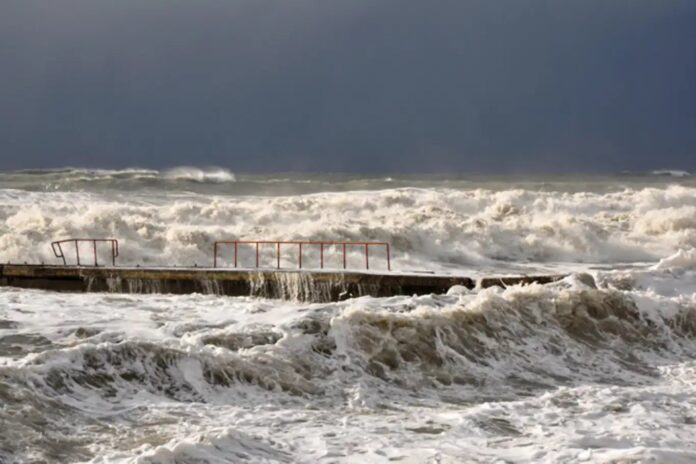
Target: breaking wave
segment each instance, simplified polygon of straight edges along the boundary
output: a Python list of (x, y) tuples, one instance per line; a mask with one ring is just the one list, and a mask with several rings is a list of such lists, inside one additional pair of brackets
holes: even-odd
[[(682, 249), (696, 248), (696, 188), (673, 186), (663, 188), (627, 189), (610, 193), (565, 193), (518, 190), (499, 191), (409, 188), (286, 196), (175, 195), (60, 192), (55, 193), (0, 191), (0, 256), (2, 261), (56, 262), (48, 245), (51, 240), (73, 237), (114, 237), (121, 241), (120, 264), (211, 265), (213, 241), (235, 238), (250, 239), (376, 240), (392, 243), (395, 269), (457, 270), (472, 268), (504, 268), (512, 273), (532, 264), (583, 263), (587, 265), (609, 263), (653, 263)], [(327, 266), (340, 267), (339, 251), (327, 251)], [(296, 266), (294, 251), (288, 248), (283, 258), (284, 267)], [(274, 249), (262, 249), (262, 265), (272, 263)], [(307, 266), (318, 264), (317, 250), (307, 249)], [(350, 256), (352, 266), (361, 266), (361, 250), (353, 249)], [(251, 250), (242, 250), (241, 265), (253, 265)], [(374, 267), (386, 265), (380, 250), (374, 249)]]
[[(696, 357), (696, 301), (692, 296), (666, 297), (649, 290), (617, 290), (609, 274), (600, 288), (575, 274), (554, 284), (414, 297), (375, 298), (365, 297), (340, 303), (285, 307), (260, 300), (211, 297), (143, 296), (83, 296), (91, 301), (108, 300), (116, 312), (143, 311), (151, 327), (127, 326), (122, 330), (59, 329), (63, 336), (39, 352), (27, 353), (0, 366), (0, 398), (6, 406), (0, 412), (0, 422), (15, 423), (0, 455), (28, 457), (26, 443), (32, 443), (33, 459), (89, 460), (96, 451), (88, 446), (104, 425), (118, 422), (145, 424), (148, 438), (121, 435), (122, 444), (147, 461), (168, 462), (175, 456), (183, 462), (202, 455), (214, 460), (245, 448), (243, 462), (267, 459), (275, 463), (297, 459), (297, 450), (234, 428), (210, 429), (172, 441), (166, 415), (150, 429), (147, 425), (151, 405), (169, 408), (194, 404), (197, 411), (243, 406), (254, 409), (303, 408), (309, 404), (324, 411), (389, 414), (407, 407), (439, 408), (504, 401), (519, 402), (547, 392), (596, 386), (647, 388), (664, 378), (663, 367)], [(187, 313), (209, 306), (227, 317), (217, 324), (211, 314), (192, 324)], [(254, 315), (264, 324), (249, 321), (240, 324), (228, 318)], [(495, 421), (481, 425), (485, 430), (504, 425)], [(24, 410), (24, 419), (16, 419), (17, 411)], [(496, 433), (512, 434), (508, 426)], [(126, 456), (112, 450), (112, 458)]]
[[(276, 329), (236, 332), (221, 327), (185, 332), (182, 342), (129, 339), (101, 341), (98, 334), (71, 348), (54, 348), (29, 355), (18, 361), (25, 375), (34, 375), (33, 385), (43, 385), (48, 396), (81, 396), (89, 389), (105, 399), (142, 390), (177, 401), (220, 402), (223, 390), (247, 384), (263, 390), (303, 396), (322, 395), (340, 397), (357, 376), (400, 388), (445, 388), (452, 385), (482, 387), (515, 396), (527, 390), (590, 382), (632, 384), (648, 381), (656, 375), (655, 355), (666, 359), (696, 352), (691, 340), (696, 333), (696, 305), (676, 305), (669, 311), (639, 306), (627, 293), (611, 289), (597, 289), (570, 278), (556, 284), (486, 290), (473, 295), (396, 298), (389, 304), (379, 304), (380, 299), (363, 298), (351, 303), (325, 306)], [(15, 368), (3, 368), (3, 375), (8, 377)], [(472, 390), (465, 389), (459, 393), (470, 397)]]

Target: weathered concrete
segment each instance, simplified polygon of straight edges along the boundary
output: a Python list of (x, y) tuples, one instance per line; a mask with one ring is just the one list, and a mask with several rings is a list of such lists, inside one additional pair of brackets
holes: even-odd
[[(0, 286), (8, 286), (70, 292), (170, 293), (174, 294), (205, 293), (233, 296), (256, 296), (313, 301), (335, 301), (364, 295), (383, 296), (443, 293), (456, 284), (471, 289), (478, 283), (467, 277), (388, 273), (384, 274), (352, 272), (310, 271), (284, 270), (232, 270), (201, 268), (80, 267), (74, 266), (29, 265), (0, 264)], [(479, 287), (502, 286), (533, 282), (546, 283), (558, 280), (564, 276), (525, 276), (520, 277), (486, 278), (478, 282)]]

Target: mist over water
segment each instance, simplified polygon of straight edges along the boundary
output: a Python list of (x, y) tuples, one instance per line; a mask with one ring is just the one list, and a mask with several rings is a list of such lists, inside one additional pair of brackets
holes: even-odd
[[(112, 237), (120, 240), (120, 265), (211, 265), (213, 241), (224, 239), (380, 240), (392, 243), (394, 270), (471, 274), (561, 271), (571, 275), (556, 284), (469, 291), (454, 287), (447, 295), (368, 297), (327, 304), (204, 295), (65, 294), (0, 287), (0, 462), (651, 462), (696, 462), (692, 446), (696, 421), (696, 181), (688, 173), (664, 172), (599, 176), (511, 177), (456, 176), (244, 175), (217, 168), (179, 168), (163, 171), (133, 169), (118, 171), (75, 169), (0, 173), (0, 261), (57, 263), (48, 244), (51, 240), (74, 237)], [(357, 268), (361, 254), (356, 250), (350, 258)]]

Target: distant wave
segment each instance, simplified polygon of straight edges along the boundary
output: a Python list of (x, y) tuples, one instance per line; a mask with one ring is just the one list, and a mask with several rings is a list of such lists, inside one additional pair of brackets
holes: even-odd
[(236, 182), (236, 177), (231, 171), (221, 168), (199, 168), (182, 166), (161, 171), (148, 169), (130, 168), (117, 170), (76, 168), (71, 167), (54, 169), (36, 169), (15, 171), (3, 174), (11, 176), (40, 176), (64, 183), (75, 182), (95, 182), (117, 180), (123, 181), (136, 180), (190, 181), (201, 183), (215, 183)]
[(192, 167), (178, 167), (163, 172), (162, 175), (165, 179), (176, 180), (185, 180), (198, 182), (222, 183), (227, 182), (235, 182), (236, 178), (234, 174), (226, 169), (218, 168), (210, 168), (206, 170)]
[(118, 177), (143, 175), (152, 176), (157, 176), (160, 172), (155, 170), (136, 168), (129, 168), (117, 170), (105, 169), (95, 169), (71, 167), (64, 168), (42, 169), (30, 169), (7, 172), (6, 174), (25, 175), (55, 175), (78, 176), (92, 177), (96, 178), (103, 177)]
[(665, 169), (663, 170), (656, 170), (651, 172), (652, 175), (663, 176), (675, 177), (679, 178), (684, 177), (688, 177), (691, 175), (689, 172), (682, 170), (669, 170)]

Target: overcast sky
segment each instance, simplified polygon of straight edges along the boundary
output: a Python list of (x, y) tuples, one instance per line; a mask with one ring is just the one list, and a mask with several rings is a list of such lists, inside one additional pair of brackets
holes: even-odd
[(670, 168), (696, 170), (696, 0), (688, 0), (178, 0), (0, 0), (0, 169), (76, 166), (97, 167), (215, 165), (238, 171), (339, 171), (382, 172), (613, 171)]

